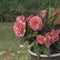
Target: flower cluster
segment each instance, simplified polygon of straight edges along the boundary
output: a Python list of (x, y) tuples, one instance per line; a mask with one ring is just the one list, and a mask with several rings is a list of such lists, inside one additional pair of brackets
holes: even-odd
[(25, 17), (23, 16), (19, 16), (16, 18), (16, 22), (15, 22), (13, 27), (16, 35), (18, 37), (23, 37), (26, 31), (26, 24)]
[[(36, 40), (39, 44), (44, 45), (48, 48), (57, 41), (59, 40), (60, 29), (56, 28), (60, 26), (60, 18), (59, 13), (60, 15), (60, 10), (54, 10), (54, 12), (52, 8), (49, 9), (52, 11), (48, 11), (47, 9), (40, 11), (39, 16), (35, 15), (34, 17), (34, 15), (30, 15), (30, 16), (26, 18), (22, 15), (23, 16), (17, 16), (16, 21), (14, 24), (13, 29), (17, 37), (25, 37), (26, 35), (28, 37), (30, 34), (32, 38), (32, 35), (33, 35), (37, 38), (36, 39)], [(35, 34), (36, 31), (38, 33), (36, 35), (33, 34)], [(44, 34), (40, 34), (39, 32), (43, 33)], [(29, 32), (28, 31), (28, 29), (30, 29)], [(27, 32), (28, 34), (28, 36), (26, 34)], [(49, 28), (48, 29), (48, 27), (49, 27)], [(49, 31), (49, 29), (50, 29), (50, 30)], [(31, 31), (30, 32), (30, 30), (31, 30)], [(47, 30), (47, 31), (46, 32), (46, 30)], [(32, 33), (31, 32), (32, 30)], [(33, 32), (34, 32), (34, 33), (33, 33)]]
[(51, 44), (54, 44), (54, 41), (55, 43), (58, 39), (59, 41), (59, 36), (57, 31), (53, 30), (52, 31), (45, 34), (45, 36), (41, 35), (38, 35), (37, 38), (38, 43), (46, 45), (46, 46), (48, 49)]

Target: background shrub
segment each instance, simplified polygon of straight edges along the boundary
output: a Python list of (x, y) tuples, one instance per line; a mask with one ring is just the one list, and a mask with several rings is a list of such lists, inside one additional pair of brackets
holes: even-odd
[(7, 21), (11, 22), (9, 21), (15, 21), (15, 17), (19, 15), (23, 15), (28, 16), (31, 14), (35, 14), (34, 15), (38, 14), (40, 10), (47, 8), (48, 8), (48, 6), (54, 7), (52, 6), (59, 8), (60, 8), (60, 0), (0, 0), (0, 23), (1, 21), (5, 22), (3, 21), (9, 22)]

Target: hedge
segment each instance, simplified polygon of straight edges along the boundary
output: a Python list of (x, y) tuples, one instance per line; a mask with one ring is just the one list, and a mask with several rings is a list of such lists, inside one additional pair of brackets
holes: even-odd
[(38, 14), (40, 10), (48, 8), (49, 6), (54, 7), (52, 6), (59, 8), (60, 8), (59, 3), (60, 5), (60, 0), (0, 0), (0, 23), (1, 21), (6, 22), (4, 21), (9, 22), (7, 21), (11, 22), (9, 21), (15, 21), (15, 17), (19, 15), (25, 15), (26, 17), (30, 15), (30, 14), (34, 14), (34, 15)]

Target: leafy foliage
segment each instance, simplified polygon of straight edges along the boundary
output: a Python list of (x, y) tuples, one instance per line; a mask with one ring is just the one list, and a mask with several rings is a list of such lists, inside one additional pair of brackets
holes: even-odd
[[(48, 6), (60, 8), (60, 0), (0, 0), (0, 21), (14, 21), (16, 16), (19, 15), (23, 15), (27, 16), (31, 14), (35, 14), (33, 15), (39, 14), (37, 13), (41, 11), (39, 10), (46, 9)], [(28, 3), (27, 4), (27, 2), (28, 2)]]
[(30, 56), (28, 52), (28, 42), (25, 42), (24, 44), (24, 48), (20, 48), (20, 53), (18, 55), (18, 59), (21, 60), (30, 60)]
[[(58, 9), (51, 7), (53, 8), (49, 7), (48, 8), (47, 10), (48, 10), (45, 21), (49, 26), (49, 24), (52, 25), (56, 25), (56, 23), (58, 19), (60, 16), (60, 14), (58, 14), (54, 17), (51, 17), (52, 13)], [(46, 22), (46, 20), (47, 20), (47, 21)]]
[(45, 46), (42, 47), (43, 53), (44, 54), (50, 56), (50, 49), (45, 47)]
[(33, 48), (35, 53), (37, 54), (37, 57), (39, 60), (40, 54), (44, 54), (50, 56), (51, 53), (49, 48), (47, 48), (44, 46), (38, 44), (36, 40), (34, 43), (34, 44)]
[(40, 47), (36, 41), (34, 43), (34, 48), (33, 46), (34, 51), (37, 55), (38, 60), (39, 60), (39, 59), (41, 52), (41, 45)]

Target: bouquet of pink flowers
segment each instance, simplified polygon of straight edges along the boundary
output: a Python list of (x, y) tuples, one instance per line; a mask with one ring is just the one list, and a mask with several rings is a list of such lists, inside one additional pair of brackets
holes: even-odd
[(46, 53), (44, 54), (50, 54), (48, 52), (52, 53), (50, 52), (55, 50), (53, 49), (56, 49), (56, 51), (60, 52), (60, 47), (59, 49), (60, 43), (60, 10), (58, 9), (59, 10), (52, 8), (48, 8), (50, 9), (46, 9), (39, 12), (39, 15), (34, 15), (36, 16), (32, 15), (28, 16), (30, 17), (25, 17), (22, 15), (23, 16), (18, 16), (16, 17), (16, 21), (13, 26), (13, 29), (17, 37), (20, 37), (20, 40), (24, 41), (28, 41), (30, 44), (34, 42), (33, 49), (33, 51), (39, 53), (39, 54), (44, 53), (42, 54)]

